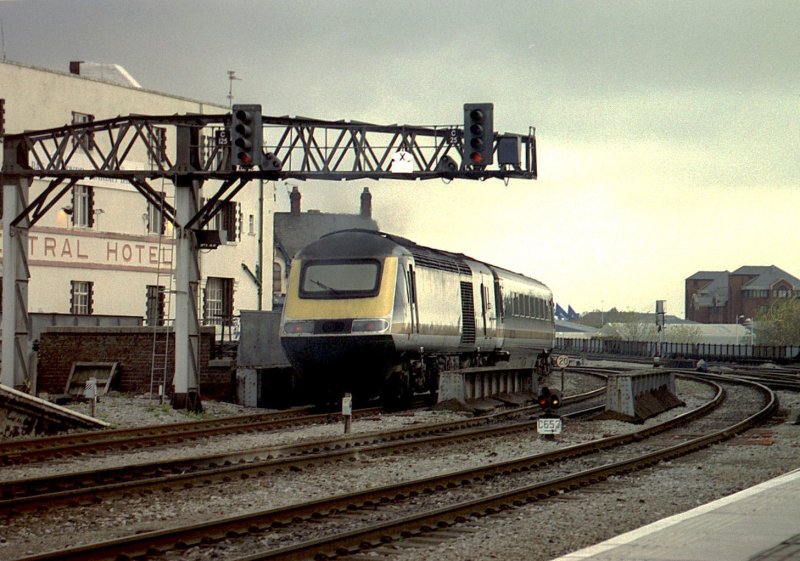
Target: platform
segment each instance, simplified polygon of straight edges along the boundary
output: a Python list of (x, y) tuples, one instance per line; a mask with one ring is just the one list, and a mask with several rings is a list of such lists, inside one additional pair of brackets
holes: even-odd
[(680, 514), (669, 517), (595, 545), (558, 558), (552, 561), (800, 561), (800, 470), (796, 470), (753, 487)]

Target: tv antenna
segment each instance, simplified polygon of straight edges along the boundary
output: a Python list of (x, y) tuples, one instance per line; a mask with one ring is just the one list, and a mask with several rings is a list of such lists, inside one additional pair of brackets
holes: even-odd
[(229, 88), (228, 98), (229, 104), (229, 108), (231, 108), (233, 100), (232, 85), (234, 80), (242, 80), (235, 76), (235, 70), (228, 70)]

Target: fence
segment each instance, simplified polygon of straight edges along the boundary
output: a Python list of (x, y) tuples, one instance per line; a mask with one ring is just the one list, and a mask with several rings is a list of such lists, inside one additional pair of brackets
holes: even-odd
[(774, 346), (734, 344), (688, 343), (626, 341), (603, 339), (582, 339), (556, 338), (554, 349), (558, 352), (584, 354), (595, 354), (634, 357), (651, 357), (658, 356), (666, 358), (705, 359), (740, 361), (765, 361), (788, 362), (800, 360), (800, 346)]

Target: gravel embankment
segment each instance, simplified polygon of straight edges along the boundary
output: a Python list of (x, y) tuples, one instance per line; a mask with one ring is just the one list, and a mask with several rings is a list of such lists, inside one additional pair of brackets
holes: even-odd
[[(403, 550), (396, 559), (451, 561), (490, 559), (544, 561), (739, 490), (798, 467), (799, 426), (792, 424), (800, 410), (800, 395), (781, 392), (782, 411), (778, 423), (767, 428), (772, 440), (742, 437), (686, 458), (623, 478), (625, 485), (610, 484), (565, 495), (556, 501), (546, 501), (510, 511), (503, 516), (482, 520), (470, 531), (436, 545)], [(637, 428), (617, 421), (570, 422), (556, 442), (545, 441), (533, 434), (504, 437), (491, 442), (479, 441), (437, 448), (434, 454), (367, 458), (353, 466), (322, 466), (301, 472), (198, 489), (171, 496), (122, 499), (102, 504), (52, 512), (20, 515), (0, 522), (0, 558), (7, 559), (75, 544), (79, 540), (94, 540), (150, 530), (188, 520), (204, 520), (251, 510), (275, 507), (299, 501), (477, 465), (488, 460), (496, 462)], [(195, 454), (273, 445), (342, 434), (342, 426), (334, 424), (269, 433), (211, 439), (184, 447), (112, 455), (104, 458), (76, 459), (43, 466), (10, 466), (3, 469), (2, 479), (38, 476), (74, 469), (87, 469)], [(164, 406), (152, 405), (144, 398), (117, 395), (101, 399), (97, 414), (117, 427), (186, 420), (186, 415)], [(427, 411), (401, 415), (383, 415), (353, 423), (353, 431), (373, 431), (453, 419), (460, 413)], [(692, 408), (708, 397), (708, 392), (694, 383), (679, 382), (679, 395)], [(246, 410), (235, 405), (206, 402), (204, 415), (240, 414)]]

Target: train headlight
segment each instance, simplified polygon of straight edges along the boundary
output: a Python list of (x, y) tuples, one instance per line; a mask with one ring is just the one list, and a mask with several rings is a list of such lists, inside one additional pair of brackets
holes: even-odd
[(378, 333), (385, 332), (389, 327), (389, 322), (385, 319), (355, 319), (352, 324), (351, 333)]
[(283, 328), (285, 333), (288, 335), (305, 335), (314, 333), (314, 320), (300, 320), (298, 321), (286, 321)]

